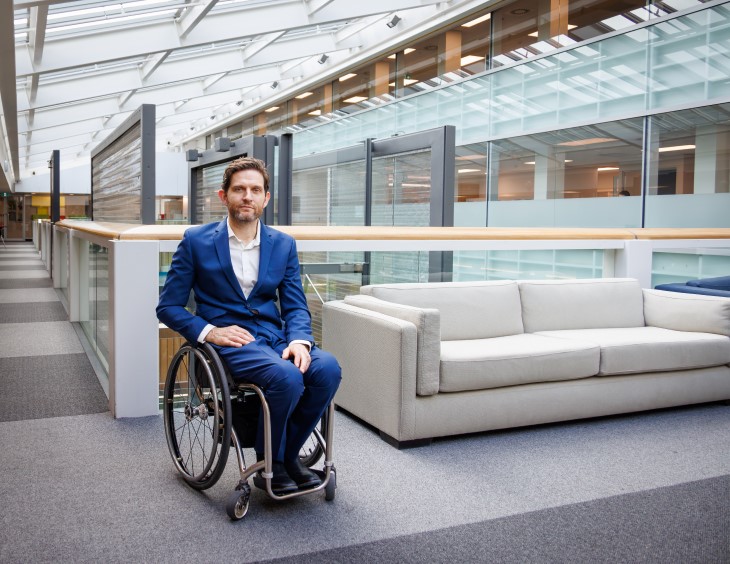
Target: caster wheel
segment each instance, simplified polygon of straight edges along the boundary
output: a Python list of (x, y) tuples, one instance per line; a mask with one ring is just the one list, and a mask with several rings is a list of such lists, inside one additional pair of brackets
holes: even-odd
[(230, 519), (236, 521), (242, 519), (247, 513), (249, 506), (251, 489), (249, 485), (247, 484), (238, 487), (229, 497), (226, 504), (226, 512)]
[(336, 484), (336, 473), (332, 467), (329, 481), (325, 487), (325, 500), (330, 501), (334, 500), (335, 496)]

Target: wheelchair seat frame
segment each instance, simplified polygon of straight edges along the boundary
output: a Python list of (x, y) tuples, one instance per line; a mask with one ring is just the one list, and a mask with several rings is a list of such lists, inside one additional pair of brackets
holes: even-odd
[[(336, 473), (332, 458), (334, 403), (330, 403), (321, 421), (320, 428), (316, 428), (300, 454), (301, 462), (310, 468), (324, 455), (323, 470), (312, 469), (323, 480), (319, 486), (284, 494), (276, 494), (271, 487), (273, 460), (271, 442), (271, 421), (269, 407), (262, 388), (247, 382), (235, 382), (213, 347), (208, 343), (194, 343), (186, 342), (176, 352), (169, 366), (163, 394), (163, 410), (166, 439), (174, 464), (186, 482), (195, 489), (202, 490), (213, 486), (219, 479), (225, 467), (231, 445), (235, 450), (240, 476), (239, 482), (226, 502), (226, 512), (232, 520), (242, 519), (248, 511), (251, 492), (249, 477), (273, 499), (281, 501), (325, 490), (325, 500), (334, 500), (336, 485)], [(246, 466), (241, 440), (233, 426), (232, 393), (236, 395), (254, 393), (260, 398), (264, 438), (264, 459)]]

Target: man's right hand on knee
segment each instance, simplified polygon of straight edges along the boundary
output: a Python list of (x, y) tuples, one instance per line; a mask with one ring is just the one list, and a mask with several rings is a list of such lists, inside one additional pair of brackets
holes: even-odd
[(216, 345), (223, 346), (240, 347), (254, 341), (254, 337), (246, 330), (236, 325), (225, 327), (213, 327), (204, 337), (205, 341)]

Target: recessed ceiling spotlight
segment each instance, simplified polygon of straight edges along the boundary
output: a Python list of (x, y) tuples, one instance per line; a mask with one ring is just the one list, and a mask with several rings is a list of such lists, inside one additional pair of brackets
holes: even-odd
[(523, 15), (529, 13), (530, 10), (528, 9), (523, 8), (519, 8), (511, 11), (510, 12), (511, 14), (516, 15)]
[(391, 20), (386, 23), (387, 27), (392, 28), (393, 28), (403, 19), (396, 15), (394, 15)]

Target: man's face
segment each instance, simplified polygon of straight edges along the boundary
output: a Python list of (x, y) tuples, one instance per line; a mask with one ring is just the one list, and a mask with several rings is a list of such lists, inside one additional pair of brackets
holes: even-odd
[(246, 223), (256, 221), (261, 215), (270, 198), (270, 192), (265, 192), (263, 175), (255, 170), (244, 170), (236, 172), (232, 175), (228, 191), (218, 190), (218, 196), (227, 208), (231, 219), (240, 223)]

